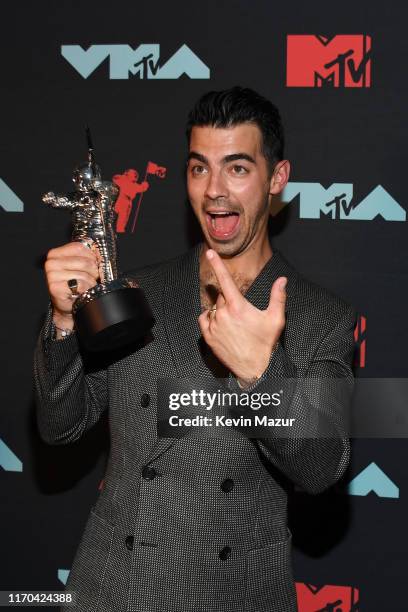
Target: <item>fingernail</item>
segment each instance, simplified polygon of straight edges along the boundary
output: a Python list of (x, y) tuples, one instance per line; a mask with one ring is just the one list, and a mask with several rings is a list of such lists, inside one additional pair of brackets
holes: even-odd
[(209, 249), (208, 249), (206, 253), (208, 258), (208, 259), (212, 259), (214, 255), (214, 254), (213, 250)]
[(287, 279), (285, 278), (283, 279), (282, 279), (280, 283), (280, 287), (281, 291), (284, 291), (286, 287), (287, 283)]

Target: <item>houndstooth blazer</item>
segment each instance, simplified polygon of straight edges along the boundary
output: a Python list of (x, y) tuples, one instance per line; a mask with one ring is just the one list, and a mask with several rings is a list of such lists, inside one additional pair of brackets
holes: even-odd
[[(348, 464), (350, 449), (343, 419), (347, 409), (343, 399), (304, 401), (293, 399), (283, 414), (298, 417), (294, 438), (249, 439), (240, 431), (228, 438), (158, 438), (156, 425), (157, 383), (158, 378), (214, 377), (214, 369), (203, 352), (197, 316), (201, 313), (199, 283), (199, 244), (185, 254), (163, 264), (149, 266), (134, 272), (150, 303), (156, 320), (151, 334), (135, 350), (102, 368), (80, 352), (75, 334), (61, 341), (52, 340), (50, 307), (36, 347), (34, 365), (38, 429), (42, 438), (50, 444), (67, 444), (79, 438), (98, 421), (103, 411), (108, 408), (111, 444), (103, 488), (92, 507), (65, 588), (77, 595), (77, 605), (62, 610), (89, 612), (295, 612), (297, 607), (292, 565), (292, 534), (287, 525), (287, 491), (294, 484), (312, 494), (325, 490), (340, 478)], [(353, 385), (352, 362), (354, 311), (345, 301), (300, 276), (277, 249), (245, 294), (247, 299), (259, 309), (267, 308), (272, 282), (279, 276), (287, 276), (286, 327), (264, 375), (249, 391), (267, 391), (270, 377), (300, 378), (337, 377), (344, 379), (351, 394)], [(305, 439), (301, 430), (313, 422), (318, 437), (320, 427), (332, 433), (320, 439)]]

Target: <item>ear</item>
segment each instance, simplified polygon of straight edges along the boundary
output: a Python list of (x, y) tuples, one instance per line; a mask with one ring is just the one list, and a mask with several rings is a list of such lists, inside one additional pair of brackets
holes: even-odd
[(275, 168), (272, 174), (270, 181), (270, 185), (269, 192), (271, 195), (275, 195), (281, 192), (284, 188), (288, 182), (289, 178), (290, 170), (290, 162), (287, 160), (282, 160), (276, 164)]

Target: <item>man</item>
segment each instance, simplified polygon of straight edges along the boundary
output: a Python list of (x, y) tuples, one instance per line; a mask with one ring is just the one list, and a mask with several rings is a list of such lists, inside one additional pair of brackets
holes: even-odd
[[(267, 227), (271, 198), (281, 192), (289, 178), (289, 162), (283, 158), (283, 135), (279, 114), (274, 105), (251, 90), (237, 87), (230, 90), (205, 94), (190, 113), (187, 128), (189, 147), (187, 170), (188, 196), (203, 233), (203, 242), (179, 258), (135, 271), (153, 310), (156, 322), (151, 335), (136, 351), (102, 369), (95, 366), (79, 350), (71, 313), (72, 298), (66, 281), (77, 279), (80, 293), (96, 283), (98, 272), (93, 253), (81, 244), (72, 243), (50, 250), (45, 267), (51, 305), (36, 349), (35, 370), (39, 429), (43, 439), (52, 444), (65, 444), (77, 439), (96, 423), (103, 411), (109, 407), (111, 446), (104, 487), (91, 512), (69, 576), (66, 590), (77, 592), (78, 610), (166, 612), (287, 612), (297, 610), (291, 558), (291, 533), (287, 525), (287, 492), (294, 484), (310, 493), (322, 492), (341, 477), (349, 461), (349, 446), (344, 423), (346, 401), (332, 386), (330, 396), (312, 390), (320, 379), (343, 379), (349, 392), (354, 384), (351, 368), (354, 310), (338, 297), (302, 278), (269, 242)], [(293, 433), (287, 437), (276, 435), (250, 438), (239, 427), (228, 437), (157, 438), (157, 379), (181, 380), (187, 378), (225, 378), (228, 388), (249, 394), (271, 390), (273, 380), (305, 379), (313, 383), (306, 396), (294, 390), (280, 407), (269, 408), (269, 415), (294, 417)]]

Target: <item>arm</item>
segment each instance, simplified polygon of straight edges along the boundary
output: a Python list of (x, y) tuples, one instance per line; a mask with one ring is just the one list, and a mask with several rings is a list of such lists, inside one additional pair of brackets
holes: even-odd
[(70, 200), (68, 196), (64, 195), (57, 195), (53, 192), (49, 192), (44, 194), (42, 198), (43, 202), (48, 205), (57, 208), (63, 208), (72, 209), (75, 203), (71, 200)]
[(45, 441), (50, 444), (67, 444), (78, 439), (97, 422), (108, 404), (107, 381), (107, 373), (105, 369), (90, 369), (85, 366), (78, 348), (78, 341), (75, 333), (62, 340), (52, 340), (52, 308), (50, 304), (45, 322), (39, 335), (34, 355), (34, 375), (37, 423), (41, 437)]
[(58, 327), (72, 330), (74, 325), (72, 313), (73, 298), (67, 283), (70, 279), (76, 279), (80, 294), (96, 284), (99, 272), (96, 254), (79, 242), (71, 242), (65, 245), (49, 250), (44, 266), (50, 301), (48, 312), (35, 349), (34, 366), (35, 393), (37, 412), (37, 421), (41, 437), (50, 444), (62, 444), (71, 442), (81, 437), (84, 432), (95, 424), (108, 403), (107, 392), (106, 371), (95, 364), (91, 367), (83, 361), (79, 348), (75, 332), (64, 339), (53, 338), (53, 319)]

